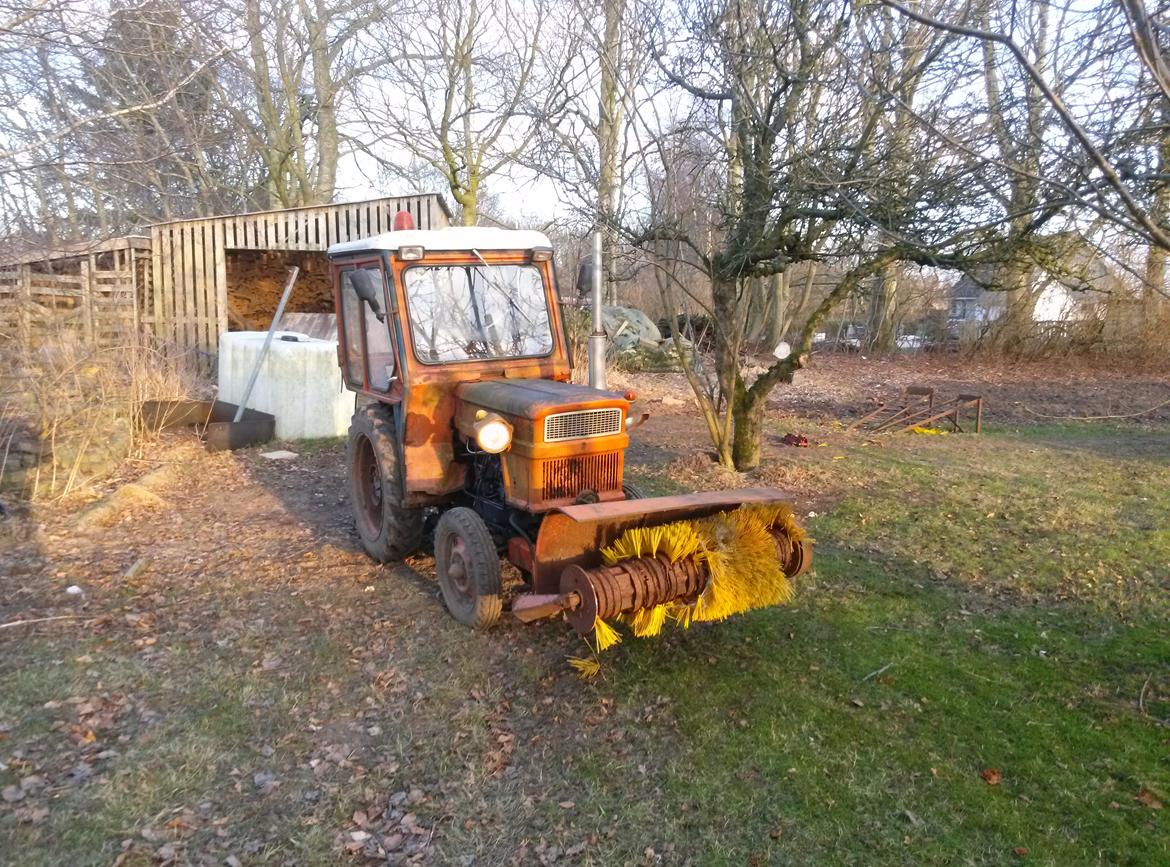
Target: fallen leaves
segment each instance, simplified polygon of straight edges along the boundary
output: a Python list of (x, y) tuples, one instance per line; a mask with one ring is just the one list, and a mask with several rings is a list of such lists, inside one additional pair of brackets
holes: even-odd
[(1149, 809), (1158, 810), (1163, 809), (1163, 803), (1154, 793), (1147, 788), (1143, 787), (1135, 798), (1138, 802)]
[(280, 782), (276, 775), (268, 772), (260, 772), (253, 775), (253, 783), (258, 793), (262, 795), (267, 795), (280, 786)]
[(998, 768), (989, 768), (982, 771), (980, 775), (985, 782), (991, 786), (996, 786), (1001, 783), (1002, 775)]
[(19, 808), (14, 811), (14, 815), (19, 823), (31, 825), (38, 825), (44, 822), (49, 817), (49, 808), (42, 806), (29, 806)]
[(398, 791), (384, 800), (378, 800), (354, 812), (350, 820), (357, 828), (341, 833), (338, 837), (338, 845), (349, 853), (372, 859), (397, 861), (397, 855), (417, 860), (424, 858), (434, 836), (434, 829), (421, 823), (416, 812), (406, 811), (408, 807), (423, 804), (428, 798), (420, 787), (413, 787), (408, 791)]

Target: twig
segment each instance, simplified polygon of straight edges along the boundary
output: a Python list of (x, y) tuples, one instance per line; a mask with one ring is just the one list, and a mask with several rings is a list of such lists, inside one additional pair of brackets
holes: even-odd
[(0, 630), (18, 626), (27, 625), (51, 621), (81, 618), (83, 615), (76, 614), (74, 615), (63, 615), (12, 621), (6, 623), (0, 624)]
[(1145, 701), (1145, 696), (1150, 682), (1151, 676), (1148, 675), (1140, 691), (1138, 704), (1140, 713), (1146, 716)]
[(1072, 415), (1050, 415), (1038, 412), (1024, 405), (1023, 409), (1031, 415), (1042, 418), (1064, 420), (1097, 420), (1126, 419), (1146, 415), (1170, 404), (1170, 400), (1166, 400), (1149, 408), (1131, 413), (1090, 416)]
[(890, 662), (878, 669), (869, 673), (862, 678), (860, 682), (864, 682), (870, 679), (880, 675), (893, 666), (895, 662)]

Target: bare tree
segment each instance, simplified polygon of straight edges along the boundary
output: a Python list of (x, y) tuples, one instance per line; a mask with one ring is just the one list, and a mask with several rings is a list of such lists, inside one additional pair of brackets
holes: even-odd
[[(664, 82), (690, 109), (665, 125), (656, 118), (643, 118), (649, 180), (678, 170), (668, 141), (681, 135), (710, 137), (713, 158), (724, 177), (717, 199), (691, 203), (714, 216), (706, 236), (697, 235), (682, 213), (650, 208), (626, 224), (628, 241), (656, 254), (667, 244), (685, 251), (685, 261), (709, 280), (717, 388), (707, 390), (708, 413), (715, 418), (713, 438), (721, 463), (743, 470), (758, 465), (764, 406), (775, 385), (788, 382), (807, 363), (816, 331), (836, 304), (856, 291), (887, 264), (901, 258), (908, 226), (903, 214), (910, 202), (918, 207), (937, 194), (921, 181), (902, 183), (903, 197), (891, 202), (889, 192), (900, 188), (893, 174), (910, 172), (907, 162), (889, 159), (890, 137), (879, 135), (879, 127), (894, 98), (858, 83), (856, 44), (847, 58), (842, 47), (852, 30), (838, 7), (812, 0), (784, 3), (763, 0), (685, 3), (678, 16), (657, 21), (654, 49)], [(832, 256), (842, 277), (797, 326), (794, 349), (778, 356), (753, 380), (741, 364), (753, 309), (750, 300), (761, 278), (772, 279), (796, 263), (818, 261)], [(903, 75), (916, 74), (913, 57)]]
[[(1118, 5), (1107, 1), (1079, 12), (1080, 22), (1073, 22), (1069, 10), (1042, 3), (999, 7), (993, 3), (981, 7), (977, 22), (968, 21), (963, 13), (945, 18), (910, 8), (897, 0), (878, 0), (911, 20), (982, 43), (987, 57), (989, 88), (1003, 69), (998, 53), (1002, 51), (1021, 77), (1027, 80), (1029, 114), (1038, 115), (1041, 105), (1050, 110), (1083, 159), (1079, 185), (1069, 186), (1059, 176), (1050, 180), (1062, 186), (1075, 203), (1160, 248), (1170, 250), (1170, 227), (1151, 216), (1151, 174), (1137, 167), (1149, 161), (1155, 141), (1148, 134), (1161, 132), (1161, 124), (1143, 134), (1126, 123), (1140, 117), (1140, 108), (1151, 100), (1170, 100), (1166, 90), (1164, 48), (1142, 0), (1123, 0)], [(1078, 43), (1072, 68), (1049, 69), (1045, 61), (1055, 50), (1049, 43), (1052, 16), (1060, 15), (1061, 33), (1056, 38)], [(1048, 181), (1033, 164), (1011, 166), (1018, 175), (1036, 185)], [(1122, 92), (1102, 95), (1097, 89), (1105, 82)], [(1125, 112), (1121, 118), (1104, 104), (1106, 98)], [(1029, 41), (1022, 44), (1012, 33), (1020, 28)], [(1133, 75), (1139, 68), (1147, 74)]]
[(554, 20), (552, 0), (439, 0), (396, 17), (385, 33), (385, 49), (400, 61), (382, 68), (366, 92), (362, 112), (369, 132), (365, 149), (391, 171), (412, 160), (426, 165), (443, 179), (461, 210), (464, 224), (475, 225), (485, 183), (494, 175), (517, 164), (543, 124), (555, 123), (567, 104), (574, 72), (572, 34), (567, 22)]
[(211, 99), (223, 54), (201, 40), (190, 8), (176, 0), (150, 0), (132, 7), (115, 7), (107, 19), (84, 14), (68, 1), (33, 5), (0, 40), (0, 87), (16, 109), (0, 113), (0, 173), (7, 178), (1, 203), (11, 231), (29, 238), (51, 241), (114, 233), (176, 211), (183, 215), (238, 198), (230, 193), (251, 164), (219, 121), (222, 114)]
[[(221, 14), (236, 27), (226, 27), (233, 65), (250, 81), (256, 91), (253, 100), (229, 105), (254, 150), (262, 156), (267, 171), (266, 188), (273, 205), (294, 206), (332, 201), (336, 187), (339, 162), (347, 145), (342, 129), (347, 108), (356, 107), (357, 92), (369, 77), (398, 59), (383, 41), (383, 26), (392, 21), (386, 32), (397, 33), (398, 7), (373, 0), (295, 0), (292, 4), (275, 0), (244, 0), (240, 21), (234, 22), (236, 6), (226, 6)], [(242, 29), (244, 40), (234, 37)]]

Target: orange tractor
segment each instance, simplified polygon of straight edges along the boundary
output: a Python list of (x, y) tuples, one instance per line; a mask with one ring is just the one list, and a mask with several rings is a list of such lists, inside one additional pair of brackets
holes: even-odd
[(788, 598), (787, 580), (808, 568), (812, 549), (777, 491), (760, 489), (647, 499), (623, 479), (623, 464), (631, 427), (646, 419), (629, 417), (635, 395), (570, 383), (570, 365), (548, 238), (539, 232), (478, 228), (415, 229), (398, 230), (329, 248), (339, 332), (339, 361), (346, 385), (358, 395), (348, 441), (350, 492), (357, 531), (367, 552), (378, 561), (396, 561), (416, 551), (433, 534), (436, 573), (446, 606), (457, 620), (480, 629), (494, 624), (503, 612), (500, 557), (517, 566), (528, 585), (510, 598), (510, 613), (525, 621), (563, 614), (582, 635), (609, 629), (606, 620), (627, 621), (638, 635), (654, 634), (663, 622), (712, 619)]

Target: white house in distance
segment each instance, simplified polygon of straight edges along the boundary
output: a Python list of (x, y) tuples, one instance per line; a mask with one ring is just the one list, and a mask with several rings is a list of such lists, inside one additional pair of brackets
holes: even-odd
[[(1057, 275), (1037, 265), (1033, 270), (1030, 295), (1033, 299), (1032, 320), (1039, 325), (1055, 326), (1084, 320), (1097, 316), (1100, 307), (1110, 296), (1122, 291), (1123, 285), (1092, 248), (1085, 246), (1070, 258), (1083, 260)], [(988, 267), (965, 275), (951, 287), (948, 319), (952, 326), (961, 327), (967, 323), (984, 327), (1000, 318), (1006, 310), (1010, 294), (994, 289), (994, 267)]]

